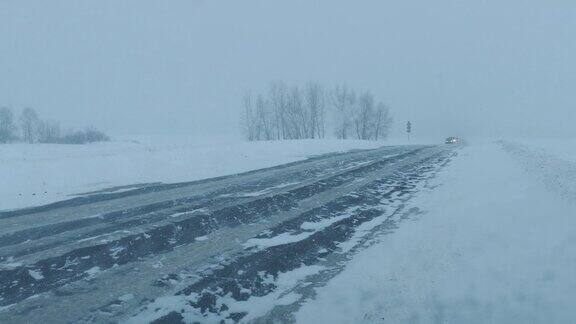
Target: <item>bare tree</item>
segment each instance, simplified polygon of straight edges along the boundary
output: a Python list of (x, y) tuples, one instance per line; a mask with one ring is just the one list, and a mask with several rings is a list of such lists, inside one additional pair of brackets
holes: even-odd
[(256, 120), (257, 124), (256, 128), (257, 138), (259, 140), (270, 140), (274, 139), (274, 132), (271, 114), (268, 108), (268, 104), (263, 96), (259, 95), (256, 101)]
[(325, 138), (326, 134), (326, 117), (327, 95), (325, 91), (323, 91), (321, 97), (321, 99), (318, 114), (318, 125), (317, 130), (319, 139), (320, 138)]
[(306, 109), (308, 118), (308, 124), (306, 138), (323, 138), (325, 131), (325, 94), (323, 88), (317, 83), (310, 82), (306, 85), (305, 92)]
[(7, 143), (15, 139), (16, 137), (15, 133), (16, 129), (14, 122), (14, 116), (11, 110), (5, 106), (0, 109), (0, 143)]
[(273, 110), (276, 139), (286, 139), (287, 125), (286, 115), (288, 95), (288, 88), (285, 83), (281, 82), (273, 82), (270, 86), (269, 98), (272, 110)]
[(308, 133), (308, 119), (306, 113), (302, 96), (300, 89), (296, 85), (289, 91), (286, 110), (287, 139), (300, 139), (305, 138)]
[(61, 130), (60, 125), (56, 122), (46, 121), (40, 120), (37, 124), (37, 138), (38, 142), (43, 143), (59, 143), (61, 138)]
[(39, 121), (37, 114), (34, 109), (30, 108), (25, 108), (22, 113), (20, 117), (20, 121), (23, 139), (26, 143), (32, 143), (36, 142), (37, 138), (37, 129)]
[(354, 123), (357, 139), (367, 140), (371, 138), (373, 129), (372, 124), (372, 118), (374, 114), (374, 98), (371, 92), (367, 91), (360, 95), (355, 111)]
[(6, 107), (2, 107), (0, 110), (0, 143), (6, 143), (14, 139), (15, 135), (14, 133), (15, 131), (14, 119), (12, 111)]
[(393, 120), (392, 119), (389, 109), (384, 103), (380, 102), (377, 106), (375, 114), (374, 123), (374, 140), (384, 139), (388, 137)]
[(243, 98), (243, 107), (244, 109), (242, 117), (242, 122), (243, 130), (247, 139), (250, 141), (254, 141), (257, 140), (256, 133), (256, 120), (255, 116), (253, 100), (251, 92), (246, 92)]
[(353, 108), (356, 103), (356, 96), (354, 91), (345, 86), (336, 86), (331, 93), (330, 100), (331, 104), (334, 109), (334, 128), (335, 134), (338, 139), (346, 139), (350, 136), (350, 132), (352, 125), (352, 120)]

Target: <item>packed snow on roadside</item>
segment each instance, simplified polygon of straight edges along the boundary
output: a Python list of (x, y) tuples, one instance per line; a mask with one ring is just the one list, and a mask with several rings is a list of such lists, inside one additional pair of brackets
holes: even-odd
[(142, 183), (169, 182), (181, 182), (232, 174), (302, 160), (314, 155), (347, 151), (354, 149), (370, 149), (385, 145), (385, 143), (368, 141), (308, 140), (272, 142), (248, 142), (225, 140), (209, 140), (189, 139), (184, 136), (141, 136), (122, 138), (113, 142), (86, 145), (18, 144), (0, 145), (0, 211), (44, 204), (68, 198), (72, 195), (118, 186), (122, 186)]
[(547, 155), (555, 157), (555, 158), (567, 161), (571, 161), (576, 163), (576, 139), (568, 138), (564, 139), (537, 139), (523, 140), (521, 139), (510, 141), (511, 143), (518, 144), (528, 147), (533, 151), (537, 153), (541, 153)]
[[(318, 289), (316, 298), (306, 302), (296, 315), (297, 323), (574, 323), (576, 319), (576, 277), (573, 272), (576, 267), (576, 196), (558, 195), (559, 181), (543, 185), (543, 178), (555, 173), (558, 179), (572, 179), (574, 170), (569, 168), (551, 170), (545, 169), (560, 160), (555, 156), (537, 153), (540, 147), (502, 142), (468, 146), (461, 150), (458, 157), (451, 162), (410, 205), (421, 210), (404, 221), (394, 233), (381, 236), (378, 243), (357, 254), (340, 274), (325, 286)], [(544, 168), (531, 167), (536, 157)]]
[(549, 190), (562, 197), (568, 199), (576, 197), (576, 150), (573, 146), (567, 145), (565, 150), (562, 154), (554, 155), (549, 154), (549, 152), (561, 153), (559, 149), (560, 145), (552, 145), (544, 146), (540, 143), (530, 145), (513, 142), (502, 142), (503, 148), (510, 153), (523, 168), (534, 177), (538, 178)]

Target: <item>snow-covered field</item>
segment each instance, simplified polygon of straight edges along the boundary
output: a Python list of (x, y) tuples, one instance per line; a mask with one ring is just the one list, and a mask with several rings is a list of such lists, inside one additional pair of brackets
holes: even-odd
[(544, 152), (551, 155), (563, 160), (572, 161), (576, 162), (576, 139), (565, 139), (561, 140), (553, 139), (539, 139), (534, 140), (518, 140), (512, 142), (517, 142), (528, 146), (532, 149), (536, 151)]
[[(317, 298), (305, 304), (296, 316), (299, 323), (356, 323), (367, 322), (392, 323), (576, 323), (576, 275), (576, 196), (559, 196), (551, 183), (543, 185), (541, 172), (556, 173), (558, 178), (572, 180), (575, 174), (559, 174), (569, 169), (550, 170), (527, 167), (533, 162), (525, 160), (536, 157), (517, 152), (537, 152), (542, 145), (529, 146), (506, 143), (506, 150), (501, 143), (487, 143), (464, 148), (456, 159), (430, 184), (430, 188), (410, 203), (424, 212), (405, 221), (394, 233), (382, 236), (381, 241), (355, 256), (343, 272), (318, 291)], [(538, 155), (541, 160), (557, 160), (554, 156)], [(553, 152), (562, 146), (557, 143), (546, 152)]]
[(184, 136), (141, 136), (124, 138), (112, 142), (87, 145), (14, 144), (0, 145), (0, 210), (13, 209), (43, 204), (68, 198), (72, 195), (117, 186), (158, 182), (181, 182), (232, 174), (301, 160), (313, 155), (352, 150), (375, 148), (387, 144), (382, 142), (361, 141), (313, 140), (250, 143), (246, 142), (225, 140), (209, 141), (188, 138)]

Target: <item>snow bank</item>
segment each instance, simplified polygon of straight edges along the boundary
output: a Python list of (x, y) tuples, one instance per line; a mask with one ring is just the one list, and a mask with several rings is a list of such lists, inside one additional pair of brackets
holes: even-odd
[(545, 140), (541, 139), (537, 140), (515, 140), (514, 143), (520, 143), (536, 151), (544, 152), (549, 155), (554, 156), (562, 160), (576, 162), (576, 139), (567, 138), (565, 139), (551, 139)]
[(576, 277), (573, 273), (576, 268), (576, 221), (573, 207), (548, 190), (524, 171), (514, 159), (496, 143), (467, 147), (410, 205), (425, 212), (401, 223), (395, 233), (382, 236), (381, 241), (356, 255), (343, 272), (318, 291), (317, 298), (306, 303), (296, 315), (297, 323), (572, 323), (576, 317), (573, 306), (576, 302)]
[[(544, 150), (540, 144), (532, 144), (528, 145), (509, 142), (501, 142), (502, 147), (522, 166), (530, 176), (538, 179), (551, 191), (563, 198), (570, 203), (576, 204), (576, 154), (572, 161), (570, 158), (572, 148), (567, 145), (565, 150), (559, 150), (560, 145), (550, 145)], [(550, 154), (547, 152), (554, 152), (568, 159), (564, 159)]]
[(87, 145), (56, 145), (44, 144), (30, 145), (20, 144), (0, 145), (0, 210), (12, 209), (43, 204), (67, 198), (71, 195), (111, 187), (141, 183), (164, 182), (180, 182), (237, 173), (301, 160), (313, 155), (357, 149), (367, 149), (382, 146), (382, 142), (322, 140), (310, 140), (254, 143), (219, 140), (206, 141), (188, 138), (184, 136), (161, 136), (143, 137), (126, 137), (116, 142), (98, 143)]

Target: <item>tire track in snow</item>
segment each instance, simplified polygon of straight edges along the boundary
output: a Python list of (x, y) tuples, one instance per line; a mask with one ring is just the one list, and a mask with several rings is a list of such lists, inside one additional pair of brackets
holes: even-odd
[[(174, 248), (195, 243), (197, 239), (224, 227), (236, 227), (266, 218), (275, 213), (296, 208), (299, 201), (348, 183), (354, 179), (379, 170), (390, 164), (418, 154), (422, 148), (410, 150), (394, 157), (377, 160), (312, 183), (285, 192), (217, 210), (213, 212), (196, 215), (153, 228), (142, 233), (124, 236), (119, 239), (99, 244), (74, 249), (62, 254), (42, 259), (31, 265), (23, 265), (8, 269), (0, 269), (0, 307), (19, 302), (37, 294), (53, 290), (68, 283), (91, 277), (95, 271), (100, 271), (138, 261), (145, 257), (173, 251)], [(42, 278), (33, 277), (32, 273), (42, 273)]]
[[(399, 171), (391, 178), (379, 179), (349, 194), (337, 198), (318, 208), (313, 209), (267, 230), (244, 244), (251, 253), (200, 276), (198, 281), (179, 291), (173, 296), (167, 296), (142, 309), (141, 314), (131, 319), (135, 322), (153, 319), (158, 323), (241, 321), (249, 321), (265, 315), (251, 310), (269, 310), (278, 304), (283, 305), (291, 305), (301, 298), (290, 294), (301, 280), (324, 271), (334, 272), (334, 268), (326, 268), (324, 265), (326, 258), (334, 254), (345, 255), (359, 245), (366, 242), (366, 236), (370, 236), (375, 229), (392, 229), (397, 223), (390, 219), (403, 208), (403, 203), (417, 191), (417, 186), (441, 167), (452, 157), (453, 152), (442, 152)], [(292, 282), (292, 286), (286, 285), (286, 281)], [(297, 280), (288, 278), (296, 276)]]

